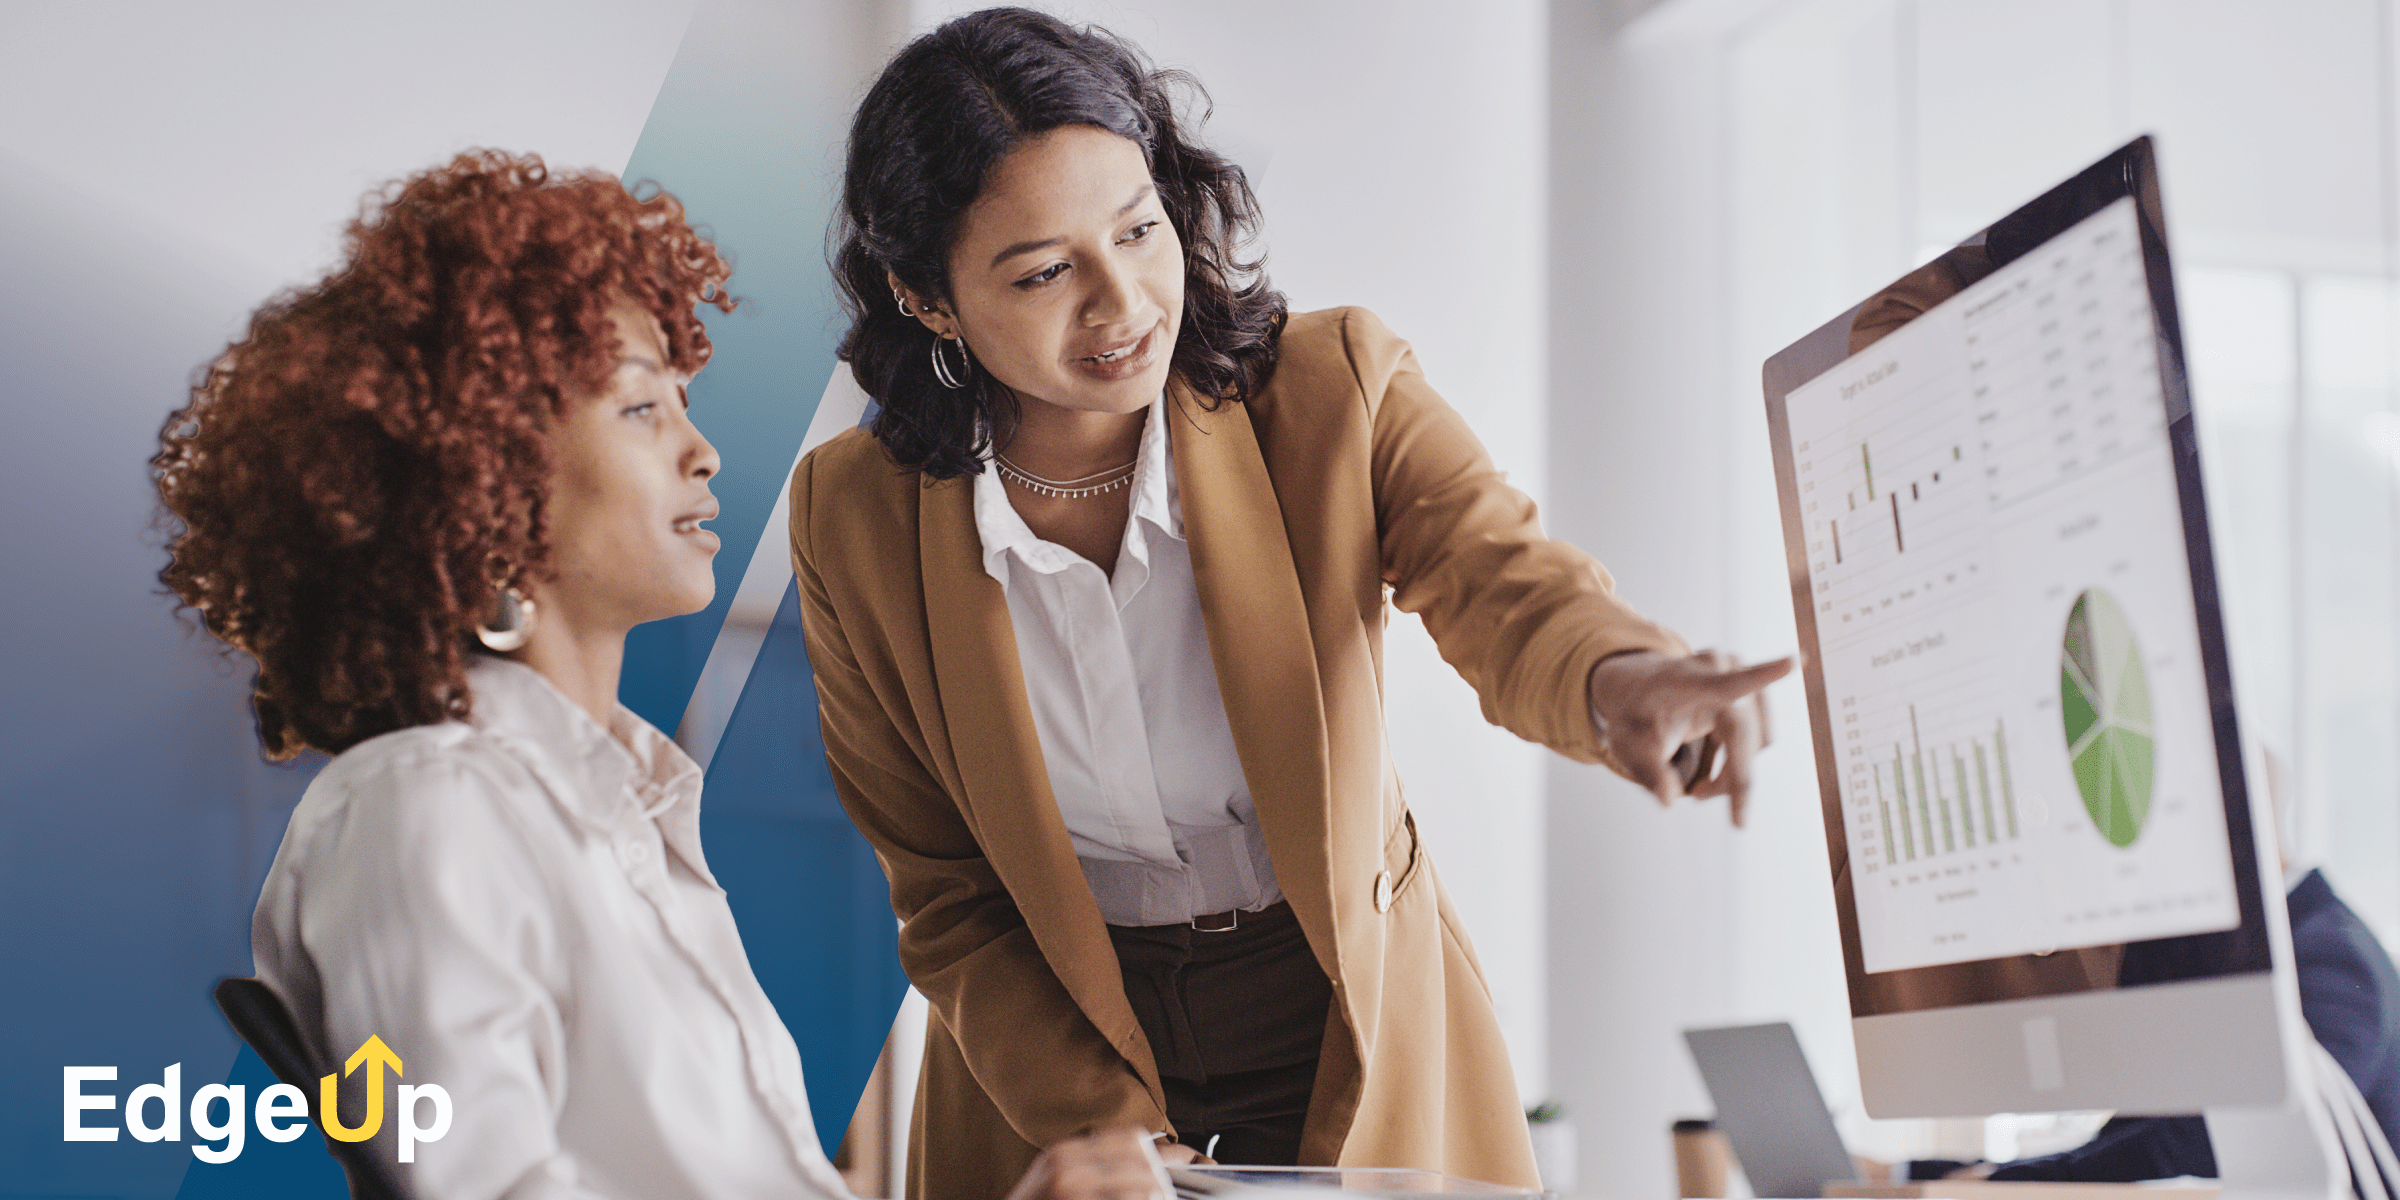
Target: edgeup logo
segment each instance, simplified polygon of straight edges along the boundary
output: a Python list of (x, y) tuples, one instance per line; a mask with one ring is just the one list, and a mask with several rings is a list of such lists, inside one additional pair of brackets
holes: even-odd
[[(279, 1083), (261, 1090), (253, 1110), (247, 1107), (244, 1086), (211, 1083), (196, 1090), (187, 1111), (196, 1141), (191, 1153), (204, 1164), (230, 1163), (243, 1152), (249, 1115), (263, 1138), (285, 1144), (304, 1134), (311, 1114), (306, 1096), (291, 1084)], [(320, 1078), (318, 1114), (327, 1136), (342, 1142), (364, 1142), (379, 1133), (385, 1117), (384, 1068), (396, 1079), (404, 1074), (402, 1059), (377, 1036), (371, 1036), (347, 1060), (340, 1075), (329, 1073)], [(138, 1142), (182, 1141), (181, 1062), (166, 1067), (161, 1082), (140, 1084), (123, 1098), (123, 1127)], [(115, 1066), (68, 1066), (63, 1068), (63, 1132), (65, 1142), (114, 1142), (121, 1132), (115, 1125), (86, 1123), (88, 1112), (116, 1110), (120, 1099), (114, 1093), (85, 1091), (86, 1084), (116, 1081), (119, 1072)], [(398, 1162), (413, 1163), (417, 1144), (440, 1141), (452, 1124), (452, 1100), (441, 1085), (398, 1085), (396, 1089)], [(357, 1072), (365, 1066), (365, 1115), (354, 1125), (343, 1123), (337, 1098), (339, 1080)], [(430, 1123), (419, 1125), (420, 1106), (430, 1106)]]

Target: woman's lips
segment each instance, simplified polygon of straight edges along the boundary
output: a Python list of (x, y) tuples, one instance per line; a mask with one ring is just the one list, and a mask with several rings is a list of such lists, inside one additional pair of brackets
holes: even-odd
[(1110, 348), (1101, 354), (1072, 359), (1075, 369), (1096, 381), (1113, 382), (1135, 377), (1148, 369), (1156, 359), (1162, 325), (1155, 326), (1136, 341)]
[(670, 527), (676, 535), (701, 547), (713, 555), (721, 548), (721, 540), (719, 535), (700, 526), (700, 522), (713, 518), (719, 514), (713, 504), (706, 508), (679, 518)]

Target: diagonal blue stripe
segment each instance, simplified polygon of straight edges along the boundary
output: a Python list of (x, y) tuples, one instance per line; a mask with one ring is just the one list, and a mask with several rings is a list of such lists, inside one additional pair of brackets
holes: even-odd
[[(834, 363), (841, 316), (822, 251), (856, 64), (842, 61), (837, 17), (828, 11), (755, 0), (704, 3), (688, 32), (625, 173), (628, 183), (653, 178), (676, 194), (737, 264), (731, 287), (744, 303), (734, 314), (707, 314), (717, 354), (692, 387), (693, 418), (722, 454), (716, 602), (700, 614), (638, 628), (629, 640), (620, 696), (628, 706), (664, 729), (679, 722), (761, 536), (780, 538), (763, 528)], [(839, 1145), (903, 993), (887, 887), (869, 848), (841, 812), (826, 771), (794, 592), (788, 588), (710, 766), (702, 821), (711, 866), (726, 889), (755, 972), (801, 1049), (813, 1117), (828, 1153)]]
[(708, 771), (702, 835), (712, 871), (728, 891), (754, 971), (798, 1042), (819, 1136), (829, 1153), (840, 1143), (907, 986), (897, 960), (895, 920), (880, 865), (837, 801), (818, 734), (817, 701), (805, 654), (796, 585), (789, 584)]
[(662, 730), (676, 729), (751, 558), (834, 361), (839, 312), (821, 248), (831, 209), (832, 184), (826, 174), (845, 116), (837, 92), (799, 66), (811, 57), (808, 35), (825, 32), (760, 3), (705, 4), (695, 16), (623, 175), (629, 186), (652, 180), (674, 193), (735, 264), (731, 288), (742, 303), (732, 315), (703, 310), (716, 353), (691, 387), (692, 418), (718, 449), (724, 465), (713, 487), (721, 502), (715, 600), (700, 613), (637, 628), (629, 639), (619, 698)]

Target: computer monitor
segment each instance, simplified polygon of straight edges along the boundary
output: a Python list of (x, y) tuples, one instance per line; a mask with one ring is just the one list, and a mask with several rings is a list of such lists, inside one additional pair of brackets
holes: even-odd
[(1778, 353), (1764, 365), (1765, 392), (1866, 1111), (1881, 1118), (2100, 1108), (2150, 1113), (2277, 1105), (2302, 1044), (2269, 813), (2247, 785), (2152, 144), (2140, 138)]

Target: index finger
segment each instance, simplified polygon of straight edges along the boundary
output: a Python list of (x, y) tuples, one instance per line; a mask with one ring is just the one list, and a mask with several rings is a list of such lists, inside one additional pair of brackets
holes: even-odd
[(1757, 691), (1789, 674), (1796, 665), (1796, 658), (1788, 655), (1780, 659), (1723, 672), (1701, 681), (1702, 685), (1723, 700), (1730, 701)]

